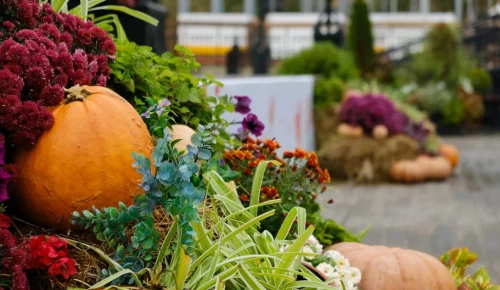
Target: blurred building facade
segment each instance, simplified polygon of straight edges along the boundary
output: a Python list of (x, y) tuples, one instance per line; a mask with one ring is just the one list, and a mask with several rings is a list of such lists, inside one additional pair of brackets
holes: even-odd
[[(177, 0), (176, 33), (176, 43), (186, 46), (196, 54), (202, 63), (209, 64), (224, 64), (225, 56), (232, 48), (236, 39), (243, 56), (248, 50), (248, 46), (252, 41), (253, 33), (255, 26), (255, 15), (260, 1), (256, 0)], [(419, 40), (424, 36), (430, 26), (440, 22), (451, 23), (456, 23), (458, 19), (475, 16), (476, 11), (480, 11), (482, 6), (481, 1), (462, 0), (367, 0), (372, 10), (371, 17), (374, 31), (376, 51), (381, 51)], [(313, 29), (319, 18), (319, 13), (325, 6), (325, 0), (268, 0), (264, 2), (269, 10), (266, 19), (267, 34), (269, 38), (272, 60), (278, 60), (291, 55), (313, 44)], [(348, 18), (353, 0), (337, 0), (332, 3), (338, 14), (338, 21), (347, 29)], [(490, 5), (486, 2), (484, 6)]]

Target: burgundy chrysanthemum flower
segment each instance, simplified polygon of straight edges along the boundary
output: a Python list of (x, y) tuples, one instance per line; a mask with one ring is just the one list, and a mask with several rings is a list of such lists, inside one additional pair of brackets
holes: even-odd
[(0, 70), (0, 91), (2, 94), (9, 95), (19, 95), (23, 89), (24, 85), (23, 79), (19, 76), (15, 74), (14, 74), (8, 70), (4, 69), (5, 70)]
[(243, 119), (242, 124), (242, 126), (243, 130), (247, 130), (251, 133), (256, 136), (260, 136), (265, 128), (264, 124), (260, 121), (259, 121), (257, 116), (254, 114), (249, 114)]
[(90, 21), (85, 21), (71, 14), (57, 14), (48, 3), (40, 5), (38, 0), (0, 0), (0, 66), (0, 131), (5, 132), (8, 142), (17, 146), (29, 146), (34, 144), (39, 136), (53, 124), (53, 116), (42, 106), (51, 106), (59, 104), (64, 95), (63, 88), (75, 85), (98, 85), (105, 86), (111, 72), (108, 63), (117, 48), (104, 30), (97, 27)]

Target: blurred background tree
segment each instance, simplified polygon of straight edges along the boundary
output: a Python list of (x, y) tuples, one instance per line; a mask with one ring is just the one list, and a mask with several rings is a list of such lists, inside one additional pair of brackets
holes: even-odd
[(369, 17), (369, 9), (367, 3), (363, 0), (357, 0), (353, 3), (351, 21), (349, 31), (349, 39), (348, 46), (354, 54), (355, 60), (360, 70), (363, 77), (368, 78), (372, 75), (374, 68), (375, 62), (374, 41), (372, 33), (372, 26)]

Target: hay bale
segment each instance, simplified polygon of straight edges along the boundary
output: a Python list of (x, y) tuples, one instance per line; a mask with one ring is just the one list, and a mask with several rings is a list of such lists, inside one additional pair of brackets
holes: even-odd
[(336, 104), (332, 104), (331, 106), (319, 108), (315, 108), (314, 112), (315, 134), (316, 140), (316, 144), (320, 149), (323, 144), (336, 134), (337, 130), (337, 126), (340, 124), (339, 113), (340, 109), (340, 105)]
[(318, 152), (318, 156), (321, 166), (328, 169), (333, 179), (342, 180), (347, 180), (357, 182), (382, 182), (390, 180), (390, 171), (393, 163), (400, 160), (414, 159), (418, 156), (419, 145), (416, 141), (404, 135), (397, 135), (383, 140), (377, 140), (366, 136), (355, 138), (336, 136), (331, 137), (322, 147)]

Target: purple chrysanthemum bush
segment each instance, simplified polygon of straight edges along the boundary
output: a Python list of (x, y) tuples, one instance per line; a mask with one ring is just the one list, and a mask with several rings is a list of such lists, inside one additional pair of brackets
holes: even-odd
[(404, 134), (417, 141), (422, 146), (424, 146), (426, 137), (429, 133), (429, 131), (422, 122), (416, 122), (400, 111), (396, 107), (389, 98), (381, 94), (375, 94), (370, 93), (360, 96), (353, 96), (347, 99), (343, 105), (340, 112), (340, 121), (355, 127), (361, 127), (366, 134), (371, 135), (374, 128), (378, 125), (382, 125), (386, 127), (389, 135)]
[(105, 31), (97, 27), (90, 21), (86, 22), (73, 15), (56, 13), (48, 4), (40, 5), (38, 0), (0, 0), (0, 78), (0, 132), (5, 135), (7, 143), (16, 146), (32, 146), (45, 130), (49, 129), (54, 123), (53, 117), (47, 107), (58, 105), (64, 98), (64, 89), (76, 85), (104, 85), (111, 72), (107, 61), (116, 53), (116, 48), (112, 40)]
[(105, 86), (111, 72), (108, 62), (116, 52), (115, 44), (105, 31), (97, 27), (90, 21), (85, 21), (73, 15), (55, 12), (49, 4), (40, 5), (39, 0), (0, 0), (0, 133), (1, 137), (0, 201), (7, 199), (6, 183), (15, 172), (15, 167), (3, 162), (4, 152), (16, 147), (26, 147), (33, 146), (41, 135), (53, 126), (54, 120), (49, 107), (60, 105), (65, 96), (65, 89), (75, 85), (98, 85)]

